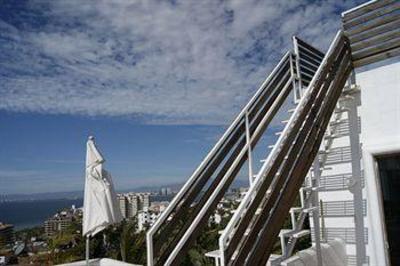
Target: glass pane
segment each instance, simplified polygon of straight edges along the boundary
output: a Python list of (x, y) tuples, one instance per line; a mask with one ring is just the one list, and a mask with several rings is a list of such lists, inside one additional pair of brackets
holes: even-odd
[(391, 265), (400, 265), (400, 245), (398, 244), (400, 241), (400, 155), (384, 156), (377, 159), (382, 193), (385, 219), (390, 255)]

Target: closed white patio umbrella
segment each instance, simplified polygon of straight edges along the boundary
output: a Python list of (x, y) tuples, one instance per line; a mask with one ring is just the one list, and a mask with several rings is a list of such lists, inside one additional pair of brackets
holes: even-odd
[(122, 218), (112, 180), (111, 175), (103, 168), (104, 158), (97, 149), (93, 137), (89, 137), (87, 144), (86, 167), (86, 171), (84, 197), (83, 226), (82, 234), (87, 237), (86, 258), (88, 262), (89, 255), (89, 238), (93, 236), (104, 229), (109, 225), (120, 222)]

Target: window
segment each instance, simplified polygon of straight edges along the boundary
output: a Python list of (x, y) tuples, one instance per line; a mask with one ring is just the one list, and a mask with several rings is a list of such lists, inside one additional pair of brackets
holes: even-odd
[(389, 253), (391, 265), (400, 265), (400, 189), (400, 154), (396, 155), (391, 155), (377, 158), (378, 170), (382, 193), (382, 199), (384, 210), (385, 222), (387, 234), (387, 239), (389, 243)]

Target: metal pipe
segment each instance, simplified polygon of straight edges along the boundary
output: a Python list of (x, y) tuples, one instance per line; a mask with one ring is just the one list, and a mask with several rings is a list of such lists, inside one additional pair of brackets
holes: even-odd
[(89, 246), (90, 237), (88, 234), (86, 237), (86, 257), (85, 255), (86, 259), (86, 266), (89, 266), (89, 254), (90, 244)]

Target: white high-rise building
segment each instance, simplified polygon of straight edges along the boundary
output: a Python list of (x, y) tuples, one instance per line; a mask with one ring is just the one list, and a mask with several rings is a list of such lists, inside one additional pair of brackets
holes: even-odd
[(119, 205), (123, 218), (127, 218), (128, 216), (128, 201), (127, 197), (123, 194), (118, 194), (118, 199)]
[(142, 193), (144, 194), (140, 194), (141, 198), (142, 206), (142, 210), (147, 211), (149, 209), (151, 201), (150, 200), (150, 193)]
[(128, 197), (128, 218), (130, 218), (135, 217), (140, 209), (140, 198), (135, 194), (129, 194)]

